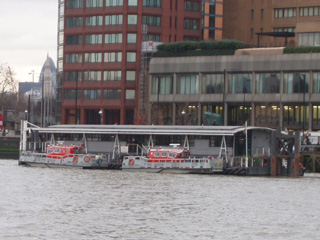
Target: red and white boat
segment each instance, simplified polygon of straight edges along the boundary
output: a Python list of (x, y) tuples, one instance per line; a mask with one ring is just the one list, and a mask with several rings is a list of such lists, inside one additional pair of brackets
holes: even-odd
[(83, 145), (65, 145), (62, 143), (55, 145), (51, 145), (47, 146), (45, 153), (38, 153), (34, 151), (25, 151), (20, 153), (19, 161), (19, 165), (35, 166), (42, 167), (66, 167), (89, 168), (98, 168), (103, 167), (107, 163), (104, 155), (99, 155), (86, 153)]
[(178, 147), (178, 144), (173, 144), (168, 147), (153, 147), (148, 149), (146, 156), (125, 156), (122, 163), (122, 170), (129, 171), (143, 171), (150, 172), (173, 173), (208, 173), (219, 172), (223, 170), (222, 161), (223, 160), (215, 159), (211, 156), (200, 158), (195, 158), (190, 156), (190, 151), (184, 148)]

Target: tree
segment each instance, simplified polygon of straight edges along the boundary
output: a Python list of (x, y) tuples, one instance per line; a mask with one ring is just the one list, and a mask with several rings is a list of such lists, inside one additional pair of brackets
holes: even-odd
[(4, 123), (7, 119), (7, 110), (11, 109), (14, 110), (16, 109), (18, 100), (17, 97), (17, 84), (14, 79), (10, 67), (5, 65), (6, 64), (1, 64), (0, 67), (0, 110), (3, 114), (3, 117)]

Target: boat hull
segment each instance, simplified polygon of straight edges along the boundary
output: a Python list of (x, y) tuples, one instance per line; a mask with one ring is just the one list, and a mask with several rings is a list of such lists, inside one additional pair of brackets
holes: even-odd
[(19, 160), (19, 165), (29, 166), (33, 167), (54, 168), (75, 168), (92, 169), (107, 168), (108, 164), (106, 159), (104, 156), (91, 154), (71, 154), (63, 156), (50, 156), (46, 154), (27, 152), (20, 155)]
[(202, 173), (213, 173), (212, 170), (212, 169), (178, 169), (164, 168), (122, 168), (123, 171), (134, 172), (144, 172), (157, 173), (161, 173), (165, 174), (166, 173), (179, 174), (183, 174)]
[(215, 160), (206, 158), (198, 159), (169, 159), (165, 160), (161, 159), (161, 160), (150, 159), (145, 157), (139, 156), (126, 156), (123, 161), (122, 166), (122, 171), (133, 171), (159, 173), (183, 173), (187, 174), (194, 173), (207, 173), (221, 172), (223, 171), (222, 160)]

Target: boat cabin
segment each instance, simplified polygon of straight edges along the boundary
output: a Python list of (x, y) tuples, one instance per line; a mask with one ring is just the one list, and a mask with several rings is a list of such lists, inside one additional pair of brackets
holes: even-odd
[(182, 148), (178, 148), (176, 147), (172, 148), (168, 147), (169, 148), (162, 147), (160, 148), (150, 148), (148, 153), (147, 156), (148, 158), (155, 159), (172, 159), (189, 158), (190, 156), (190, 151)]
[(50, 155), (59, 155), (59, 156), (63, 155), (72, 154), (76, 154), (80, 153), (80, 148), (79, 146), (75, 146), (59, 145), (52, 145), (47, 147), (47, 154)]

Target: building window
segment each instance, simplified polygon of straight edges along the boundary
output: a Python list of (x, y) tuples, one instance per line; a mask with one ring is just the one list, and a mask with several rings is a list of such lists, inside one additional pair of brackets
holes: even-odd
[(254, 30), (255, 29), (251, 28), (251, 38), (254, 38)]
[(138, 0), (128, 0), (128, 6), (137, 6)]
[(101, 94), (101, 90), (96, 89), (94, 90), (84, 90), (84, 99), (89, 99), (93, 100), (96, 99), (100, 99)]
[(86, 17), (85, 20), (85, 25), (88, 26), (102, 26), (103, 24), (103, 16), (89, 16), (91, 17)]
[(134, 71), (126, 71), (126, 81), (135, 81), (136, 79), (136, 72)]
[(278, 28), (274, 28), (273, 31), (276, 32), (295, 32), (295, 27), (276, 27)]
[(319, 130), (320, 128), (320, 106), (314, 105), (312, 109), (312, 125), (313, 123), (312, 128), (314, 130)]
[(284, 93), (307, 93), (309, 89), (309, 83), (308, 78), (309, 80), (309, 74), (307, 73), (284, 73), (283, 78), (284, 76)]
[(222, 74), (204, 74), (202, 78), (202, 93), (205, 94), (219, 93), (223, 93), (224, 85), (224, 75)]
[(82, 35), (67, 35), (66, 38), (66, 45), (81, 45), (82, 43)]
[(66, 19), (66, 27), (81, 27), (83, 24), (83, 18), (81, 17), (70, 17)]
[(315, 16), (319, 16), (320, 14), (320, 8), (319, 6), (315, 6), (313, 7), (300, 7), (299, 15), (302, 17)]
[(86, 35), (85, 38), (85, 44), (102, 44), (102, 34), (94, 34), (90, 35)]
[(317, 33), (299, 33), (298, 36), (298, 42), (299, 46), (320, 46), (320, 32), (315, 32)]
[(135, 90), (126, 90), (126, 99), (129, 100), (134, 100), (135, 98)]
[(84, 62), (91, 63), (102, 62), (102, 53), (85, 53), (85, 58)]
[(228, 81), (229, 85), (228, 88), (228, 92), (232, 94), (251, 93), (252, 91), (252, 74), (229, 74), (229, 78)]
[(185, 19), (184, 22), (184, 29), (197, 30), (198, 30), (200, 25), (199, 22), (200, 24), (199, 20), (191, 19)]
[(216, 17), (214, 16), (209, 16), (209, 26), (210, 28), (214, 28), (215, 27), (215, 23)]
[(264, 19), (264, 9), (261, 9), (261, 19)]
[(105, 34), (105, 43), (107, 44), (122, 43), (122, 33), (117, 33), (119, 34)]
[(198, 94), (199, 92), (199, 76), (197, 75), (186, 75), (184, 76), (178, 76), (177, 85), (177, 93), (180, 94)]
[(103, 90), (103, 99), (121, 99), (121, 90), (115, 89), (105, 89), (107, 90)]
[(123, 15), (107, 15), (109, 16), (105, 16), (105, 25), (119, 25), (123, 24)]
[(199, 38), (186, 36), (184, 37), (184, 41), (200, 41)]
[(137, 39), (137, 35), (132, 33), (128, 33), (130, 34), (127, 34), (127, 43), (136, 43)]
[(202, 104), (201, 110), (202, 114), (202, 123), (206, 125), (223, 125), (223, 106), (212, 104)]
[(86, 7), (89, 8), (103, 7), (103, 0), (86, 0)]
[(79, 8), (83, 8), (83, 0), (69, 0), (67, 1), (66, 2), (66, 8), (68, 9)]
[(154, 76), (152, 77), (151, 92), (153, 94), (163, 94), (161, 95), (169, 94), (173, 94), (173, 77), (171, 76)]
[(296, 17), (296, 8), (277, 8), (279, 9), (274, 9), (274, 17), (277, 18), (285, 18)]
[(161, 17), (153, 16), (143, 16), (142, 19), (143, 24), (145, 24), (151, 26), (161, 26)]
[(66, 54), (65, 57), (65, 63), (81, 63), (82, 61), (82, 54), (80, 53), (73, 53), (69, 54)]
[(77, 90), (77, 96), (76, 94), (76, 90), (74, 89), (71, 90), (67, 89), (68, 90), (64, 90), (64, 99), (77, 99), (75, 98), (80, 99), (81, 97), (81, 90)]
[(136, 25), (137, 23), (137, 15), (128, 15), (128, 19), (127, 24), (130, 25)]
[(263, 94), (276, 93), (280, 93), (280, 74), (278, 73), (262, 73), (260, 74), (256, 74), (256, 94)]
[(104, 62), (121, 62), (122, 60), (122, 52), (108, 52), (104, 54)]
[(254, 9), (252, 9), (251, 12), (251, 19), (254, 19)]
[(106, 6), (108, 7), (123, 6), (123, 0), (106, 0)]
[(313, 93), (320, 93), (320, 73), (318, 72), (314, 73), (313, 74)]
[(154, 7), (161, 8), (161, 0), (143, 0), (143, 7)]
[(134, 52), (127, 52), (127, 62), (136, 62), (136, 53)]
[(84, 74), (84, 81), (101, 81), (101, 71), (85, 71)]
[(256, 126), (273, 127), (275, 128), (279, 126), (280, 107), (276, 104), (272, 105), (264, 105), (256, 104), (255, 108), (255, 112), (254, 121)]
[(150, 34), (146, 35), (145, 36), (145, 40), (155, 41), (156, 42), (160, 42), (160, 35)]
[(187, 11), (195, 11), (199, 12), (200, 10), (200, 4), (199, 2), (191, 1), (185, 1), (185, 5), (184, 10)]
[(67, 71), (64, 73), (65, 75), (64, 81), (79, 81), (79, 83), (82, 79), (82, 72), (80, 71), (71, 71), (69, 72)]
[(104, 71), (104, 81), (121, 81), (121, 71)]
[(308, 128), (309, 116), (309, 106), (295, 105), (285, 105), (283, 108), (283, 125), (285, 128), (292, 129), (299, 129), (303, 126), (303, 124), (306, 129)]

